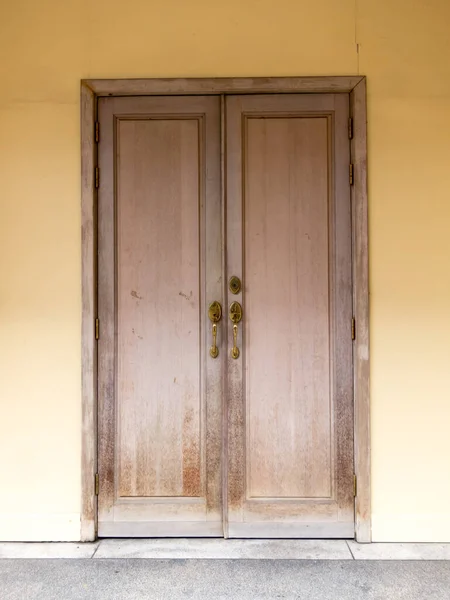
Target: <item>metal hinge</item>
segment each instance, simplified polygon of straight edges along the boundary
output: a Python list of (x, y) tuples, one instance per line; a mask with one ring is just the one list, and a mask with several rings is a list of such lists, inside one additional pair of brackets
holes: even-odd
[(96, 121), (95, 124), (95, 142), (98, 143), (99, 143), (100, 139), (100, 126), (98, 121)]
[(353, 139), (353, 119), (350, 117), (348, 120), (348, 135), (349, 139)]
[(95, 339), (98, 340), (99, 340), (99, 320), (97, 317), (95, 320)]
[(355, 340), (356, 338), (356, 324), (355, 317), (352, 317), (351, 328), (351, 332), (352, 340)]
[(350, 164), (349, 167), (349, 181), (350, 185), (353, 185), (354, 181), (354, 171), (353, 164)]
[(99, 475), (97, 472), (95, 475), (95, 495), (99, 495)]
[(98, 189), (99, 187), (99, 181), (100, 171), (99, 167), (95, 167), (95, 188)]
[(358, 496), (357, 495), (357, 477), (355, 474), (353, 477), (354, 481), (353, 484), (354, 488), (353, 492), (354, 490), (354, 497)]

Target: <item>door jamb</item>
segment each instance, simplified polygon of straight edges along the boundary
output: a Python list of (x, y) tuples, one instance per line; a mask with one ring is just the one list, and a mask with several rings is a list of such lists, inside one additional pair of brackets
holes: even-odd
[(351, 157), (354, 173), (354, 183), (351, 188), (353, 252), (353, 300), (355, 323), (355, 338), (353, 350), (354, 384), (354, 438), (355, 474), (357, 478), (357, 493), (355, 499), (355, 536), (357, 541), (363, 543), (371, 542), (370, 400), (369, 379), (369, 289), (368, 232), (366, 78), (361, 76), (325, 77), (177, 79), (90, 79), (81, 81), (81, 188), (82, 280), (82, 424), (81, 541), (95, 540), (97, 532), (97, 499), (95, 485), (95, 476), (97, 469), (97, 350), (95, 321), (97, 317), (97, 238), (97, 193), (94, 174), (97, 163), (97, 149), (95, 127), (97, 115), (97, 100), (100, 96), (241, 94), (268, 93), (348, 93), (350, 97), (350, 111), (353, 121), (353, 136), (351, 140)]

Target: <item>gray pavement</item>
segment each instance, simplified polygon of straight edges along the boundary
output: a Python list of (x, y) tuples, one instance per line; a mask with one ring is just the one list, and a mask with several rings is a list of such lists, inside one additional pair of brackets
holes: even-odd
[(383, 543), (359, 544), (351, 540), (259, 539), (179, 538), (163, 539), (104, 539), (89, 543), (71, 542), (46, 542), (42, 543), (12, 542), (0, 542), (0, 559), (31, 559), (35, 558), (46, 559), (119, 559), (132, 558), (155, 559), (286, 559), (323, 560), (450, 560), (450, 543)]
[(6, 559), (0, 560), (0, 600), (177, 600), (181, 599), (274, 600), (282, 599), (309, 600), (450, 600), (450, 561), (422, 561), (294, 560), (217, 559), (211, 560), (179, 559), (172, 560), (150, 559)]

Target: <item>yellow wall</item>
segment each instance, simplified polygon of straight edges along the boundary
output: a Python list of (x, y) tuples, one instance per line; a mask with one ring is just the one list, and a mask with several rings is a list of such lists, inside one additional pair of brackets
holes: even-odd
[(79, 79), (101, 77), (254, 76), (364, 74), (368, 79), (372, 363), (373, 537), (375, 541), (450, 541), (450, 227), (450, 3), (446, 0), (269, 0), (126, 0), (19, 0), (2, 4), (0, 23), (0, 243), (0, 539), (79, 539), (80, 530), (80, 236)]

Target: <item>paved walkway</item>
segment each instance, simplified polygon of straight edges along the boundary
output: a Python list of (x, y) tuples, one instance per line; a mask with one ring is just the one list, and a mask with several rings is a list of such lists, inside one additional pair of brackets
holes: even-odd
[(155, 600), (270, 600), (286, 599), (306, 600), (448, 600), (450, 596), (450, 561), (369, 561), (249, 560), (176, 560), (128, 559), (93, 560), (39, 559), (20, 560), (5, 559), (0, 562), (0, 596), (2, 600)]
[(279, 600), (450, 600), (450, 544), (376, 544), (360, 546), (352, 542), (338, 541), (284, 540), (106, 540), (92, 544), (22, 544), (0, 543), (0, 600), (197, 600)]
[(103, 559), (141, 558), (146, 559), (253, 559), (338, 560), (450, 560), (450, 544), (390, 544), (386, 543), (370, 544), (358, 544), (354, 541), (336, 540), (251, 540), (198, 539), (106, 539), (91, 543), (22, 543), (0, 542), (0, 559), (11, 558), (34, 559), (32, 558)]

